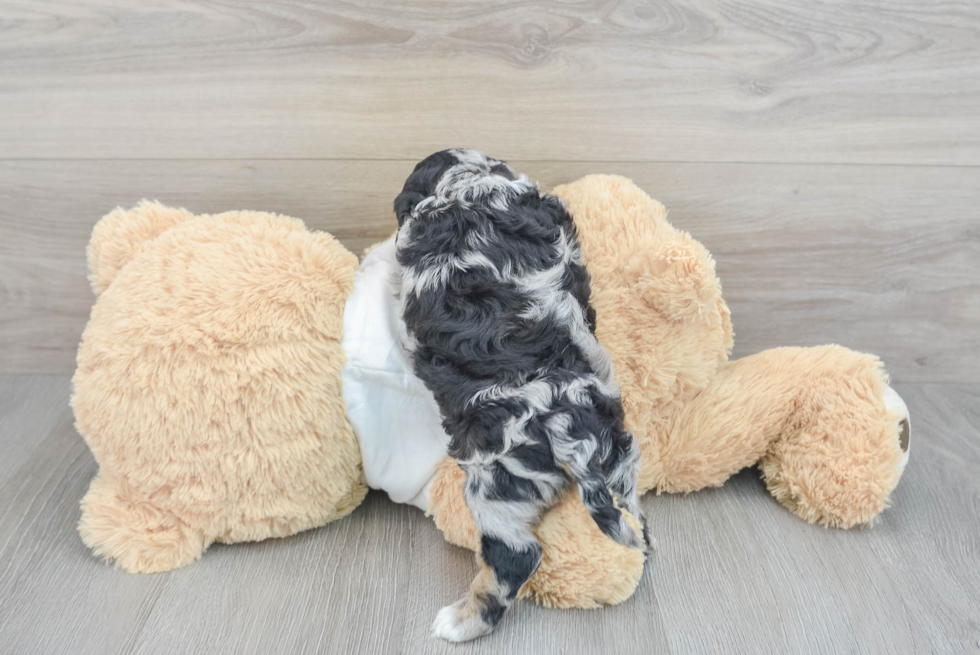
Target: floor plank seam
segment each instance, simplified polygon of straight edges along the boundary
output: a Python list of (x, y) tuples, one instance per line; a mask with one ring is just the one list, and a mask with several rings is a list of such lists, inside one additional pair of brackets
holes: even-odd
[[(859, 168), (958, 169), (970, 170), (980, 169), (980, 162), (973, 164), (963, 164), (936, 162), (927, 163), (881, 162), (792, 161), (752, 160), (677, 160), (655, 159), (624, 159), (620, 160), (602, 159), (531, 159), (516, 157), (511, 160), (523, 164), (558, 164), (661, 165), (681, 165), (758, 166), (854, 167)], [(134, 158), (122, 157), (76, 157), (8, 158), (0, 157), (0, 163), (35, 162), (248, 162), (348, 162), (398, 163), (415, 164), (419, 158), (370, 158), (324, 157), (169, 157)]]

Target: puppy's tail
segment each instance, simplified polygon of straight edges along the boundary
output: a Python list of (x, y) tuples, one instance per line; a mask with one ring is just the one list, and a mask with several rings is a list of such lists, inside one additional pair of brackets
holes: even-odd
[(638, 534), (627, 522), (624, 515), (616, 505), (606, 485), (601, 472), (597, 475), (580, 476), (577, 480), (580, 496), (588, 512), (602, 532), (618, 543), (630, 548), (647, 550), (647, 540), (645, 535)]
[[(571, 420), (566, 416), (558, 416), (551, 420), (559, 422), (552, 425), (553, 435), (552, 445), (555, 459), (564, 466), (577, 485), (581, 499), (590, 515), (603, 533), (618, 543), (630, 548), (646, 549), (646, 536), (633, 530), (616, 504), (600, 464), (601, 454), (597, 452), (597, 442), (592, 436), (576, 439), (569, 434), (568, 426)], [(624, 508), (638, 513), (636, 506)], [(626, 498), (620, 498), (628, 505), (634, 505)], [(638, 514), (636, 518), (643, 520)]]

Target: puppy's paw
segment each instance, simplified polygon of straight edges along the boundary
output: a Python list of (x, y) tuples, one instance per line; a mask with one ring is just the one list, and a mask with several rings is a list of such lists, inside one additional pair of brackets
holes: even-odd
[(466, 598), (452, 605), (442, 608), (438, 613), (432, 625), (432, 635), (452, 642), (459, 642), (468, 641), (484, 635), (491, 631), (493, 626), (485, 622), (478, 612), (472, 610)]

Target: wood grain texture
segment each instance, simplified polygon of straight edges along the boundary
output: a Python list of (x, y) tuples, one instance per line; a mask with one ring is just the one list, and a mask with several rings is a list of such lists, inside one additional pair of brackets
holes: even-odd
[[(395, 653), (401, 643), (411, 555), (411, 533), (422, 513), (404, 511), (381, 494), (373, 493), (351, 518), (286, 539), (211, 548), (200, 563), (204, 566), (166, 574), (169, 578), (130, 652), (138, 653), (182, 653), (207, 652), (241, 653)], [(112, 575), (130, 576), (114, 570)]]
[[(783, 1), (779, 0), (521, 0), (396, 2), (295, 0), (220, 3), (188, 0), (67, 2), (9, 0), (0, 4), (0, 655), (41, 653), (593, 653), (973, 652), (980, 644), (980, 371), (980, 3), (962, 0)], [(211, 548), (203, 560), (177, 572), (131, 576), (95, 561), (77, 536), (78, 504), (96, 468), (66, 408), (75, 349), (93, 300), (85, 278), (84, 247), (96, 219), (146, 196), (203, 213), (245, 208), (287, 213), (335, 234), (355, 252), (391, 234), (391, 202), (415, 161), (435, 150), (464, 144), (510, 160), (548, 188), (590, 173), (623, 173), (669, 207), (671, 223), (690, 232), (714, 253), (736, 327), (736, 357), (774, 346), (833, 342), (882, 355), (913, 415), (912, 460), (888, 510), (874, 528), (843, 532), (804, 525), (769, 497), (755, 470), (739, 473), (720, 490), (643, 499), (659, 548), (631, 600), (600, 611), (550, 611), (522, 602), (491, 637), (454, 648), (427, 636), (435, 611), (464, 592), (475, 570), (471, 554), (447, 545), (423, 514), (373, 493), (351, 517), (289, 539)]]
[(980, 164), (980, 49), (980, 4), (953, 0), (879, 0), (872, 2), (785, 2), (781, 0), (623, 0), (447, 2), (280, 2), (222, 3), (166, 0), (148, 5), (117, 0), (83, 3), (18, 0), (0, 5), (0, 153), (6, 158), (419, 158), (447, 146), (468, 145), (512, 159), (583, 160)]
[[(67, 377), (0, 376), (0, 389), (32, 388), (32, 394), (11, 394), (0, 408), (0, 452), (29, 437), (39, 446), (16, 466), (0, 473), (0, 653), (144, 654), (387, 653), (732, 653), (860, 652), (873, 654), (974, 652), (980, 639), (980, 488), (975, 473), (980, 463), (980, 385), (897, 384), (912, 413), (912, 458), (888, 509), (873, 528), (843, 531), (806, 525), (771, 499), (754, 468), (741, 472), (723, 487), (683, 496), (645, 496), (643, 506), (659, 545), (634, 596), (620, 606), (588, 611), (547, 610), (522, 601), (490, 637), (456, 647), (429, 638), (429, 625), (437, 609), (462, 594), (475, 571), (472, 553), (447, 545), (432, 523), (414, 508), (395, 505), (375, 492), (349, 517), (288, 539), (214, 547), (200, 561), (180, 570), (156, 575), (130, 575), (95, 561), (77, 536), (78, 504), (96, 467), (66, 412)], [(53, 413), (61, 417), (42, 435), (36, 417)], [(50, 412), (36, 411), (42, 396)]]
[(0, 463), (0, 480), (6, 479), (26, 461), (41, 443), (43, 439), (62, 418), (68, 406), (70, 380), (62, 376), (26, 375), (15, 376), (0, 376), (0, 443), (3, 447)]
[[(728, 164), (568, 163), (518, 161), (514, 163), (547, 188), (596, 172), (625, 174), (669, 207), (671, 223), (692, 233), (714, 253), (736, 329), (736, 357), (779, 345), (840, 344), (881, 355), (895, 380), (980, 382), (980, 169), (966, 168)], [(392, 234), (395, 224), (390, 205), (414, 162), (255, 161), (15, 162), (0, 162), (0, 305), (0, 371), (71, 373), (77, 344), (94, 299), (86, 283), (85, 246), (94, 221), (117, 205), (131, 205), (144, 196), (203, 213), (242, 208), (275, 211), (303, 218), (311, 227), (331, 231), (355, 252)]]

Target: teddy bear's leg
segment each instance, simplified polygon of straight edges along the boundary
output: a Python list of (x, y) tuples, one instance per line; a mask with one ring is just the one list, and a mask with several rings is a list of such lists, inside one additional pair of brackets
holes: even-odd
[(100, 474), (93, 479), (88, 492), (81, 502), (82, 513), (78, 528), (84, 543), (96, 553), (129, 572), (149, 573), (171, 570), (188, 564), (200, 558), (208, 544), (201, 530), (192, 528), (170, 513), (141, 500), (135, 500), (124, 484), (110, 481)]
[(900, 413), (886, 406), (887, 380), (878, 358), (836, 346), (809, 348), (776, 348), (724, 365), (708, 387), (674, 416), (669, 429), (670, 438), (662, 452), (664, 474), (657, 487), (663, 491), (692, 491), (705, 486), (718, 486), (740, 469), (759, 461), (766, 483), (776, 498), (804, 520), (845, 528), (872, 520), (886, 505), (887, 498), (900, 476), (903, 456), (900, 434)]
[(796, 408), (779, 436), (759, 463), (770, 492), (783, 504), (803, 519), (830, 527), (847, 528), (870, 523), (887, 507), (890, 493), (896, 486), (908, 460), (909, 417), (907, 408), (897, 393), (892, 390), (877, 358), (837, 347), (826, 349), (800, 349), (793, 359), (797, 366), (809, 368), (811, 372), (796, 399)]
[[(535, 531), (542, 546), (542, 560), (536, 572), (519, 592), (519, 598), (529, 598), (546, 607), (567, 608), (595, 608), (624, 601), (634, 592), (642, 575), (645, 557), (643, 552), (620, 545), (605, 536), (588, 514), (577, 493), (569, 493), (560, 505), (547, 513)], [(465, 476), (455, 460), (447, 457), (441, 461), (430, 491), (429, 513), (434, 515), (436, 524), (449, 542), (476, 551), (480, 546), (480, 535), (464, 499), (463, 486)], [(639, 533), (641, 529), (639, 521), (627, 514), (627, 522)]]

